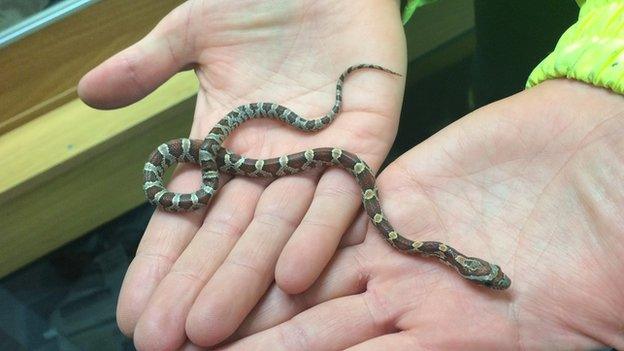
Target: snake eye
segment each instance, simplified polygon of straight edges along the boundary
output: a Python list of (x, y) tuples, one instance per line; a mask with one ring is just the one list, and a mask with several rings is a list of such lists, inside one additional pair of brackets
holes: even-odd
[(496, 290), (504, 290), (510, 287), (511, 283), (510, 279), (507, 275), (503, 273), (497, 265), (493, 265), (499, 273), (489, 282), (488, 287), (489, 287)]
[(498, 290), (503, 290), (509, 288), (511, 284), (511, 280), (504, 274), (503, 273), (503, 277), (499, 280), (496, 282), (496, 286), (494, 288)]

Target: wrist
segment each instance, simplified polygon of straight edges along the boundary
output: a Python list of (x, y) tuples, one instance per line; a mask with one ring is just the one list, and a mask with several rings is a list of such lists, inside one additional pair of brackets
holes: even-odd
[[(599, 342), (619, 349), (624, 347), (622, 328), (624, 321), (624, 281), (616, 277), (624, 277), (624, 221), (621, 215), (624, 211), (624, 97), (606, 89), (567, 79), (557, 79), (547, 81), (524, 93), (531, 93), (546, 112), (563, 123), (569, 122), (566, 133), (574, 129), (579, 130), (575, 150), (561, 173), (571, 198), (568, 205), (577, 207), (579, 222), (586, 224), (576, 232), (580, 235), (568, 234), (568, 240), (584, 242), (575, 251), (578, 255), (578, 264), (592, 267), (572, 271), (581, 271), (588, 275), (583, 279), (585, 286), (576, 286), (579, 292), (566, 306), (577, 306), (577, 309), (568, 311), (571, 329), (579, 331)], [(583, 315), (582, 320), (572, 320)], [(558, 142), (555, 136), (552, 142)]]
[[(534, 133), (526, 141), (529, 145), (539, 139), (539, 151), (534, 157), (548, 160), (548, 164), (557, 164), (541, 192), (540, 203), (552, 201), (550, 209), (542, 215), (557, 217), (556, 225), (547, 228), (545, 223), (539, 224), (545, 227), (534, 238), (536, 246), (544, 245), (548, 247), (537, 266), (546, 267), (545, 260), (557, 261), (552, 266), (566, 267), (560, 271), (545, 269), (539, 272), (549, 280), (548, 288), (533, 293), (553, 309), (545, 308), (536, 313), (535, 322), (549, 319), (555, 322), (554, 328), (565, 335), (585, 338), (585, 342), (610, 346), (619, 349), (624, 348), (622, 329), (624, 322), (624, 280), (615, 277), (624, 276), (624, 197), (624, 97), (606, 89), (567, 79), (552, 79), (510, 98), (494, 104), (497, 113), (503, 116), (511, 114), (519, 128), (526, 128)], [(551, 335), (552, 330), (542, 326), (536, 333)], [(539, 174), (544, 171), (538, 167), (531, 167), (531, 173)]]
[[(596, 123), (611, 118), (624, 118), (624, 96), (618, 94), (612, 91), (586, 83), (570, 79), (550, 79), (531, 89), (524, 91), (529, 101), (537, 111), (544, 111), (550, 114), (555, 114), (563, 118), (581, 118), (584, 123)], [(618, 133), (624, 133), (621, 129)]]

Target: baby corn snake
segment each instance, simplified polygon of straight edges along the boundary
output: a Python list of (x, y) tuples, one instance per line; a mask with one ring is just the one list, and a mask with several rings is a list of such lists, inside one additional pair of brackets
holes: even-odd
[[(325, 128), (333, 121), (340, 111), (342, 102), (342, 86), (347, 75), (356, 70), (366, 68), (380, 70), (400, 77), (399, 74), (381, 66), (368, 64), (360, 64), (349, 67), (337, 80), (335, 105), (325, 116), (314, 119), (308, 119), (301, 117), (289, 109), (276, 103), (260, 102), (242, 105), (231, 111), (217, 123), (204, 140), (198, 140), (183, 138), (175, 139), (161, 145), (151, 153), (144, 167), (144, 178), (143, 189), (149, 202), (167, 211), (191, 211), (207, 205), (219, 186), (219, 171), (231, 174), (252, 177), (268, 177), (272, 178), (299, 173), (317, 166), (335, 166), (343, 168), (354, 176), (361, 189), (363, 205), (373, 224), (392, 247), (405, 253), (436, 257), (444, 263), (454, 268), (461, 276), (478, 284), (497, 290), (507, 289), (512, 282), (502, 271), (499, 266), (478, 258), (465, 256), (447, 244), (435, 241), (413, 241), (404, 237), (395, 231), (382, 210), (373, 172), (367, 164), (356, 155), (345, 150), (330, 147), (310, 149), (301, 152), (268, 159), (250, 159), (232, 152), (222, 147), (222, 143), (233, 130), (247, 120), (257, 118), (275, 118), (304, 132), (313, 132)], [(200, 166), (202, 173), (202, 184), (198, 190), (192, 193), (183, 194), (168, 191), (162, 182), (165, 169), (178, 162), (194, 163)]]

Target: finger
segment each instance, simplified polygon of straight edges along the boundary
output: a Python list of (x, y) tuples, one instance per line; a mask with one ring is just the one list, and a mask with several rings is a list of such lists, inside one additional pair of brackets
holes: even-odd
[[(119, 326), (123, 333), (129, 336), (133, 336), (135, 327), (149, 300), (158, 285), (169, 271), (182, 252), (188, 245), (204, 221), (206, 209), (198, 211), (186, 213), (168, 213), (160, 210), (156, 210), (150, 221), (142, 238), (135, 257), (129, 267), (122, 285), (117, 307), (117, 319)], [(195, 191), (201, 183), (201, 171), (196, 167), (186, 164), (180, 164), (175, 170), (171, 180), (167, 186), (171, 190), (185, 193)], [(201, 115), (205, 113), (206, 104), (197, 104), (195, 115)], [(221, 180), (224, 185), (227, 181), (227, 177), (222, 176)], [(201, 90), (197, 98), (202, 98)]]
[(311, 205), (301, 223), (285, 247), (279, 259), (276, 270), (276, 282), (286, 292), (292, 294), (300, 293), (309, 287), (318, 277), (333, 255), (339, 243), (343, 233), (347, 230), (358, 210), (360, 189), (349, 175), (341, 170), (329, 170), (321, 178), (318, 185)]
[[(180, 254), (186, 247), (202, 223), (206, 211), (200, 211), (189, 213), (168, 213), (157, 209), (151, 219), (137, 249), (135, 257), (132, 261), (124, 278), (119, 296), (117, 308), (117, 322), (123, 333), (129, 336), (133, 335), (135, 326), (149, 299), (159, 283), (168, 272)], [(201, 178), (198, 170), (187, 167), (180, 167), (168, 187), (174, 191), (187, 191), (197, 188)]]
[(342, 237), (338, 247), (343, 248), (360, 244), (364, 242), (366, 235), (370, 219), (369, 217), (363, 208), (360, 208), (357, 215), (356, 215), (355, 219)]
[(383, 335), (363, 342), (345, 350), (354, 351), (367, 351), (369, 350), (374, 351), (386, 349), (399, 351), (404, 350), (416, 351), (421, 350), (430, 350), (436, 348), (426, 347), (426, 341), (424, 343), (421, 339), (410, 333), (404, 331), (391, 334)]
[(310, 289), (300, 295), (291, 295), (284, 293), (275, 283), (237, 330), (235, 340), (262, 331), (286, 321), (306, 309), (332, 299), (365, 292), (369, 277), (369, 268), (360, 257), (360, 248), (351, 247), (338, 251), (328, 267)]
[(362, 294), (334, 299), (307, 310), (287, 321), (275, 327), (240, 340), (223, 348), (225, 350), (247, 350), (252, 348), (262, 350), (285, 350), (302, 349), (307, 350), (342, 349), (356, 344), (368, 339), (393, 331), (392, 322), (369, 294)]
[(275, 264), (284, 244), (300, 221), (309, 205), (315, 182), (315, 177), (307, 176), (278, 179), (272, 183), (261, 196), (254, 218), (241, 238), (221, 266), (202, 290), (190, 311), (186, 325), (186, 332), (190, 340), (199, 346), (210, 346), (222, 341), (236, 329), (266, 291), (273, 279)]
[(103, 109), (117, 108), (135, 102), (144, 97), (176, 73), (193, 61), (192, 43), (185, 40), (186, 36), (184, 21), (189, 16), (188, 11), (189, 4), (183, 4), (163, 19), (154, 30), (141, 40), (110, 58), (86, 74), (78, 84), (78, 94), (83, 101), (93, 107)]
[(136, 326), (134, 336), (135, 345), (140, 349), (175, 349), (184, 343), (186, 339), (184, 327), (189, 310), (202, 288), (225, 259), (253, 217), (255, 205), (265, 187), (265, 182), (245, 179), (234, 179), (220, 189), (213, 201), (203, 224), (186, 249), (181, 254), (169, 272), (162, 280), (151, 297)]
[(186, 343), (176, 350), (181, 351), (203, 351), (208, 349), (204, 348), (203, 348), (193, 344), (191, 342), (187, 341)]

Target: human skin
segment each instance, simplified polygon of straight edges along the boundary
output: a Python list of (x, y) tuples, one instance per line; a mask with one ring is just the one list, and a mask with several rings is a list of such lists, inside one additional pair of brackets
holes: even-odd
[[(363, 216), (356, 217), (360, 194), (351, 176), (336, 169), (317, 175), (286, 177), (268, 184), (243, 178), (232, 179), (220, 191), (210, 211), (183, 215), (156, 212), (125, 278), (118, 305), (118, 324), (140, 350), (196, 349), (226, 340), (225, 349), (381, 349), (567, 350), (596, 348), (601, 343), (624, 349), (622, 330), (624, 311), (623, 282), (624, 208), (624, 104), (621, 96), (577, 82), (556, 79), (471, 113), (406, 153), (381, 173), (378, 184), (383, 207), (397, 230), (411, 239), (445, 241), (464, 253), (498, 263), (514, 282), (508, 292), (494, 292), (472, 285), (435, 260), (401, 255), (385, 244)], [(334, 80), (343, 68), (357, 62), (375, 62), (399, 71), (405, 64), (405, 48), (396, 2), (369, 2), (354, 11), (347, 3), (315, 2), (265, 4), (228, 2), (215, 7), (213, 2), (188, 2), (168, 17), (146, 39), (103, 64), (83, 79), (78, 92), (91, 105), (108, 109), (134, 102), (183, 67), (194, 67), (198, 73), (201, 88), (191, 137), (202, 138), (216, 121), (234, 106), (253, 101), (276, 101), (307, 115), (321, 115), (332, 104)], [(393, 139), (401, 101), (402, 81), (379, 73), (361, 71), (345, 82), (345, 112), (325, 131), (309, 136), (265, 120), (251, 122), (230, 138), (228, 146), (248, 156), (274, 156), (316, 146), (339, 146), (359, 154), (376, 170)], [(182, 167), (170, 186), (173, 191), (193, 191), (199, 183), (198, 171)], [(241, 7), (253, 18), (240, 19)]]
[[(285, 291), (298, 294), (312, 284), (332, 257), (345, 231), (350, 227), (360, 208), (359, 191), (351, 176), (337, 169), (271, 181), (235, 178), (223, 185), (207, 211), (171, 214), (158, 210), (154, 213), (124, 280), (118, 301), (117, 318), (120, 329), (133, 339), (139, 350), (168, 350), (177, 348), (189, 338), (198, 345), (212, 345), (224, 339), (234, 331), (276, 278)], [(198, 75), (199, 89), (191, 137), (201, 140), (219, 119), (238, 105), (259, 101), (277, 102), (308, 118), (324, 115), (333, 105), (337, 77), (349, 66), (360, 63), (378, 64), (404, 74), (406, 63), (406, 49), (398, 1), (360, 1), (356, 6), (347, 1), (187, 1), (168, 15), (142, 40), (106, 61), (83, 77), (78, 88), (79, 95), (90, 106), (106, 109), (121, 107), (139, 100), (180, 70), (193, 68)], [(310, 135), (269, 120), (251, 121), (240, 127), (226, 142), (227, 147), (248, 157), (273, 157), (314, 147), (335, 146), (356, 153), (375, 170), (382, 163), (395, 137), (403, 94), (404, 78), (373, 70), (360, 70), (347, 77), (343, 92), (343, 110), (329, 129)], [(198, 188), (201, 177), (196, 167), (180, 167), (168, 186), (171, 191), (192, 192)]]
[(389, 218), (403, 234), (413, 239), (445, 241), (463, 251), (499, 263), (513, 281), (509, 291), (491, 291), (461, 279), (451, 270), (434, 260), (401, 255), (385, 244), (373, 226), (349, 233), (351, 244), (341, 249), (316, 283), (302, 295), (287, 295), (275, 284), (233, 337), (233, 343), (222, 346), (224, 350), (449, 350), (592, 350), (606, 345), (624, 350), (624, 232), (624, 98), (607, 90), (568, 80), (553, 80), (475, 111), (440, 131), (390, 164), (378, 178), (380, 197)]

